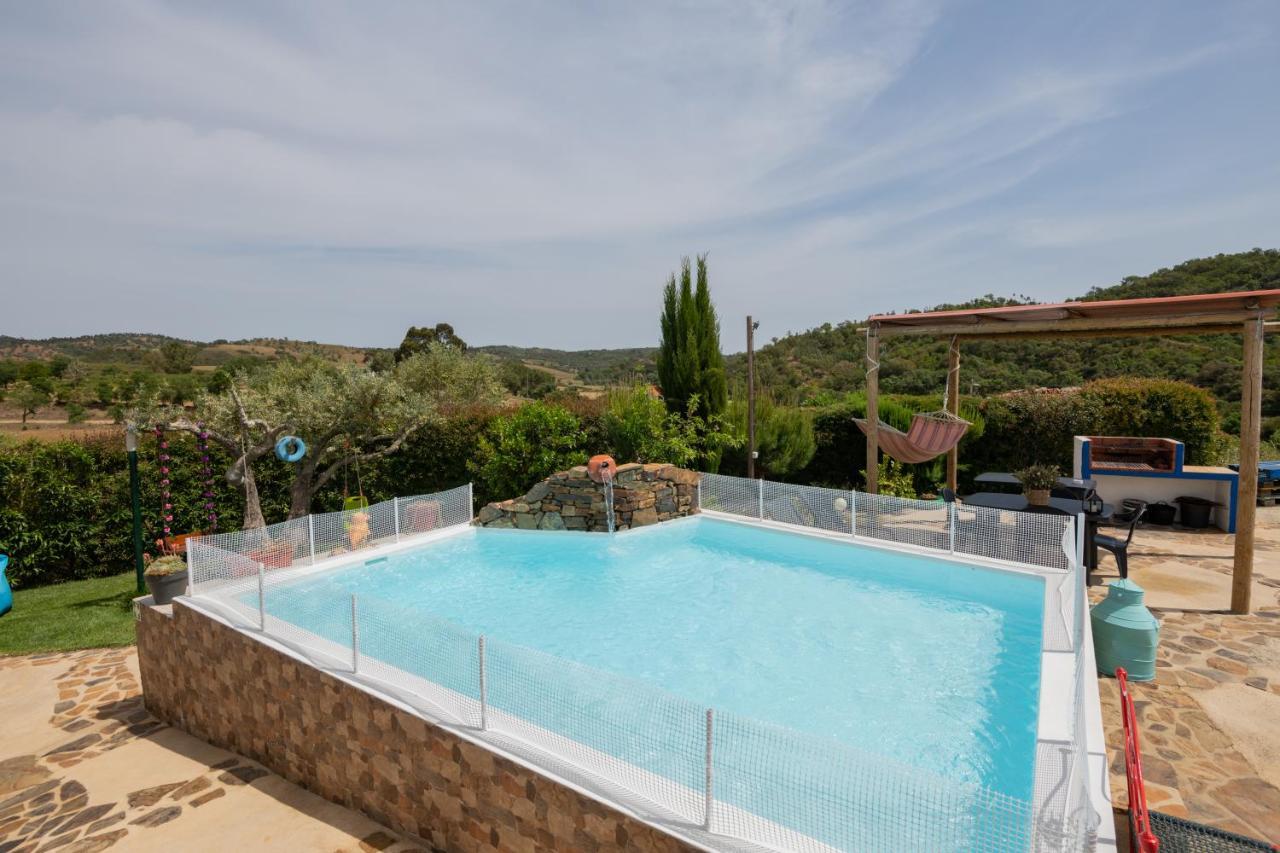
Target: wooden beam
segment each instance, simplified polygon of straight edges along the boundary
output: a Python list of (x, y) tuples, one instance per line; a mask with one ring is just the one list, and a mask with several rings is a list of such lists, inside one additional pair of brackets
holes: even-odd
[[(953, 337), (950, 343), (948, 354), (948, 366), (945, 407), (947, 411), (958, 416), (959, 394), (960, 357), (959, 340)], [(947, 486), (954, 491), (957, 489), (958, 461), (958, 445), (948, 450), (946, 464), (946, 476)]]
[(1190, 331), (1198, 328), (1234, 325), (1237, 332), (1240, 324), (1261, 316), (1258, 309), (1240, 311), (1182, 315), (1090, 318), (1086, 317), (1070, 317), (1030, 321), (991, 320), (975, 317), (972, 323), (921, 325), (900, 325), (889, 322), (877, 322), (880, 337), (1004, 335), (1046, 332), (1055, 337), (1068, 332), (1132, 331), (1149, 329)]
[(1262, 380), (1264, 349), (1264, 320), (1259, 317), (1243, 325), (1244, 357), (1241, 408), (1240, 461), (1231, 608), (1233, 613), (1246, 614), (1250, 612), (1253, 573), (1258, 469), (1260, 447)]
[(866, 465), (866, 489), (868, 493), (878, 494), (878, 437), (879, 355), (879, 338), (875, 329), (869, 327), (867, 334), (866, 364), (867, 366), (866, 415), (868, 427), (866, 439), (867, 460)]
[[(1164, 337), (1221, 334), (1239, 335), (1241, 326), (1239, 322), (1182, 329), (1157, 328), (1057, 331), (1011, 331), (1003, 333), (987, 332), (963, 335), (966, 341), (1018, 340), (1045, 340), (1054, 339), (1138, 337), (1160, 336)], [(1271, 335), (1280, 331), (1280, 323), (1267, 323), (1264, 330)], [(952, 332), (938, 332), (938, 337), (950, 337)]]

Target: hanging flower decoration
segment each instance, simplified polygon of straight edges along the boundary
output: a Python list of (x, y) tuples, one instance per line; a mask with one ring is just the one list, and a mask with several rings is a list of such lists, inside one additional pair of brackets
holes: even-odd
[(201, 460), (204, 490), (203, 492), (204, 506), (209, 524), (207, 532), (211, 533), (217, 531), (217, 515), (215, 509), (213, 486), (214, 486), (214, 478), (208, 442), (209, 435), (202, 422), (197, 422), (197, 442)]
[(155, 431), (158, 447), (158, 457), (161, 476), (161, 495), (164, 541), (168, 541), (172, 534), (173, 509), (171, 494), (170, 462), (169, 445), (163, 426), (157, 425)]

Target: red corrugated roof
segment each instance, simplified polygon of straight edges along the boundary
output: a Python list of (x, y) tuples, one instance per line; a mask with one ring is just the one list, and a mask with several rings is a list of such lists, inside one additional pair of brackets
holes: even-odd
[(888, 326), (946, 325), (968, 325), (989, 321), (1016, 323), (1075, 318), (1116, 319), (1161, 316), (1197, 316), (1258, 309), (1271, 312), (1280, 306), (1280, 289), (1189, 295), (1185, 296), (1025, 305), (901, 314), (880, 314), (869, 317), (868, 322)]

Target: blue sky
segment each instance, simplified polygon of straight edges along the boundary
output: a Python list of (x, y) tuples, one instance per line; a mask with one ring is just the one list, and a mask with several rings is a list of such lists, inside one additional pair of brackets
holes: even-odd
[(367, 346), (396, 345), (407, 325), (450, 321), (468, 341), (574, 348), (654, 344), (661, 284), (683, 254), (707, 252), (727, 350), (742, 348), (742, 314), (757, 315), (765, 338), (821, 324), (995, 292), (1058, 300), (1192, 257), (1278, 245), (1280, 219), (1280, 2), (754, 2), (479, 4), (202, 3), (114, 2), (0, 4), (0, 333), (31, 337), (113, 331), (154, 331), (201, 339), (282, 336)]

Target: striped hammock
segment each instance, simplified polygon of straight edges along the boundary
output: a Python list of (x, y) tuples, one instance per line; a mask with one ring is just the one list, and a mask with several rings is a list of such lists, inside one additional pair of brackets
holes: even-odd
[[(955, 448), (971, 424), (950, 412), (942, 412), (914, 414), (909, 430), (905, 433), (880, 420), (878, 431), (878, 445), (886, 454), (899, 462), (913, 464), (926, 462)], [(868, 432), (868, 420), (855, 418), (855, 422), (864, 433)]]

